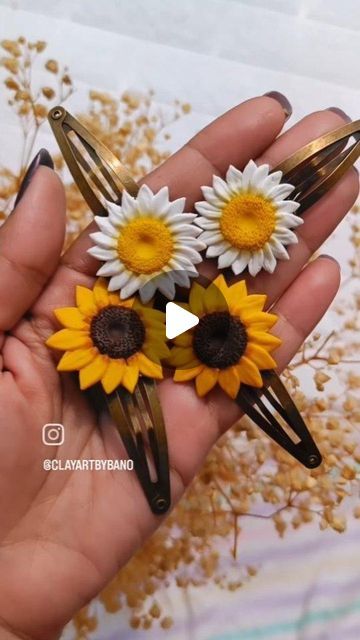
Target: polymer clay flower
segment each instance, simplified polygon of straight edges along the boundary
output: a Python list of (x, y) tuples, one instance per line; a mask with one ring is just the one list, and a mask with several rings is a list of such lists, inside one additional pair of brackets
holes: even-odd
[(120, 385), (124, 386), (129, 392), (133, 393), (140, 374), (153, 378), (161, 379), (163, 375), (160, 359), (169, 355), (169, 350), (166, 345), (164, 317), (162, 312), (144, 306), (133, 298), (122, 302), (118, 295), (109, 293), (104, 279), (98, 278), (92, 290), (82, 286), (76, 286), (76, 307), (57, 308), (54, 313), (59, 322), (65, 327), (51, 336), (46, 343), (50, 347), (65, 351), (57, 366), (58, 371), (79, 371), (80, 389), (86, 389), (100, 381), (106, 393), (111, 393)]
[(297, 237), (292, 230), (302, 224), (303, 220), (293, 213), (301, 206), (297, 202), (285, 199), (295, 190), (291, 184), (281, 184), (282, 172), (278, 171), (269, 174), (269, 166), (264, 164), (258, 167), (251, 159), (242, 172), (231, 165), (224, 180), (217, 176), (213, 176), (213, 187), (203, 186), (202, 190), (205, 201), (198, 202), (195, 206), (200, 216), (195, 221), (204, 231), (198, 238), (207, 244), (206, 257), (218, 257), (218, 267), (222, 269), (230, 267), (237, 276), (248, 267), (249, 273), (254, 277), (262, 268), (273, 274), (278, 259), (289, 259), (289, 255), (284, 246), (297, 243)]
[(97, 275), (109, 277), (109, 291), (120, 291), (120, 296), (123, 300), (139, 291), (142, 302), (148, 302), (158, 288), (169, 300), (175, 297), (175, 284), (190, 287), (190, 278), (199, 275), (194, 265), (202, 261), (200, 253), (206, 246), (197, 238), (202, 231), (192, 223), (197, 216), (190, 213), (184, 213), (185, 197), (170, 202), (168, 187), (164, 187), (155, 195), (147, 185), (141, 185), (136, 199), (123, 190), (121, 205), (108, 203), (109, 217), (94, 217), (100, 231), (90, 234), (95, 245), (88, 250), (90, 254), (105, 263), (98, 271)]
[(263, 311), (266, 295), (248, 295), (245, 280), (229, 286), (221, 274), (205, 289), (196, 282), (192, 284), (188, 304), (185, 308), (199, 317), (199, 323), (192, 329), (174, 339), (174, 346), (170, 354), (169, 363), (176, 368), (174, 376), (174, 382), (183, 382), (195, 379), (196, 389), (199, 396), (205, 396), (217, 383), (234, 400), (237, 396), (242, 383), (259, 388), (263, 386), (261, 370), (276, 368), (276, 363), (270, 353), (282, 343), (279, 338), (271, 334), (269, 330), (277, 320), (277, 316)]

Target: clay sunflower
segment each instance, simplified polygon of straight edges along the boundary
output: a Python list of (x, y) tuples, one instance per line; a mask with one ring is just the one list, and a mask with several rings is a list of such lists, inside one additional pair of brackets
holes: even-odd
[(199, 396), (205, 396), (217, 383), (232, 398), (236, 398), (242, 383), (260, 388), (263, 384), (261, 370), (276, 368), (276, 363), (270, 353), (282, 343), (279, 338), (271, 334), (269, 330), (277, 320), (277, 316), (263, 311), (266, 295), (248, 295), (245, 280), (241, 281), (231, 286), (227, 285), (224, 278), (221, 274), (205, 289), (197, 283), (192, 284), (188, 305), (184, 305), (187, 310), (199, 317), (199, 323), (192, 329), (174, 339), (175, 345), (171, 351), (169, 363), (176, 368), (174, 382), (183, 382), (195, 379), (196, 389)]
[(109, 291), (120, 291), (121, 298), (125, 299), (138, 291), (143, 302), (148, 302), (158, 288), (169, 300), (175, 297), (175, 284), (190, 287), (190, 278), (199, 275), (194, 265), (201, 262), (200, 252), (206, 246), (197, 238), (202, 231), (192, 223), (197, 216), (191, 213), (184, 213), (185, 197), (170, 202), (168, 187), (164, 187), (155, 195), (147, 185), (141, 185), (136, 199), (123, 191), (121, 205), (108, 203), (109, 217), (94, 217), (100, 231), (90, 235), (95, 244), (87, 251), (105, 264), (98, 270), (97, 275), (109, 277)]
[(300, 203), (286, 199), (294, 191), (294, 185), (281, 183), (282, 171), (270, 173), (268, 164), (257, 167), (254, 161), (250, 160), (243, 172), (230, 165), (224, 180), (214, 175), (212, 187), (206, 186), (201, 188), (206, 201), (197, 202), (195, 206), (200, 216), (195, 221), (204, 231), (198, 238), (207, 244), (207, 257), (218, 257), (218, 268), (231, 267), (236, 276), (248, 267), (250, 275), (255, 276), (262, 268), (272, 274), (279, 259), (290, 259), (285, 246), (299, 242), (292, 229), (302, 224), (303, 220), (294, 214)]
[(82, 286), (76, 286), (76, 307), (59, 308), (54, 311), (56, 318), (65, 327), (51, 336), (46, 342), (48, 346), (65, 351), (57, 366), (58, 371), (79, 371), (80, 389), (86, 389), (100, 381), (106, 393), (110, 393), (120, 385), (124, 386), (129, 392), (133, 393), (140, 374), (153, 378), (162, 379), (163, 375), (160, 359), (169, 355), (169, 351), (166, 345), (164, 316), (162, 312), (144, 306), (133, 298), (122, 302), (118, 295), (109, 293), (104, 279), (98, 278), (92, 290)]

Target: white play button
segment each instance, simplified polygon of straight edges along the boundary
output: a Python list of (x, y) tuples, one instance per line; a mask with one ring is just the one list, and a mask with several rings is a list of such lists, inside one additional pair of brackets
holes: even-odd
[(195, 326), (199, 323), (199, 318), (195, 315), (176, 304), (177, 303), (169, 302), (166, 305), (166, 335), (167, 339), (172, 339), (185, 332)]

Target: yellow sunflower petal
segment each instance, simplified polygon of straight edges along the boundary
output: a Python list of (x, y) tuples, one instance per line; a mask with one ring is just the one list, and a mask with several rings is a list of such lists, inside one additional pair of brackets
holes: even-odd
[(111, 360), (101, 380), (104, 391), (108, 394), (112, 393), (121, 383), (125, 369), (126, 365), (125, 361), (121, 360)]
[(125, 365), (125, 368), (122, 380), (122, 385), (132, 394), (134, 390), (138, 381), (139, 373), (139, 367), (135, 364)]
[(195, 367), (186, 369), (177, 369), (174, 374), (173, 380), (176, 382), (184, 382), (192, 380), (195, 377), (201, 372), (204, 367), (204, 365), (200, 365)]
[(228, 311), (228, 306), (227, 301), (223, 293), (220, 288), (216, 286), (216, 281), (208, 286), (204, 294), (203, 299), (203, 306), (205, 311), (211, 313), (217, 311)]
[(263, 384), (262, 378), (258, 368), (250, 359), (245, 356), (243, 356), (237, 366), (238, 374), (239, 372), (240, 381), (246, 384), (256, 387), (260, 388)]
[(236, 304), (232, 308), (235, 312), (239, 311), (239, 316), (243, 311), (260, 312), (262, 311), (266, 302), (267, 296), (265, 295), (256, 294), (248, 296)]
[(245, 353), (245, 356), (251, 360), (259, 369), (272, 369), (277, 367), (276, 362), (268, 352), (266, 349), (258, 345), (252, 343), (248, 343)]
[(134, 310), (139, 314), (143, 321), (147, 323), (151, 326), (153, 322), (164, 324), (165, 322), (165, 313), (159, 310), (154, 309), (145, 307), (139, 308), (139, 304), (134, 305)]
[(153, 362), (161, 363), (159, 362), (164, 359), (169, 357), (170, 353), (170, 349), (164, 343), (155, 341), (147, 342), (142, 346), (142, 351), (146, 356), (148, 358)]
[(101, 309), (109, 305), (109, 296), (107, 286), (107, 281), (103, 278), (98, 278), (95, 284), (93, 289), (94, 299), (98, 308)]
[(229, 288), (223, 275), (224, 274), (221, 274), (215, 278), (212, 283), (212, 285), (213, 285), (219, 289), (226, 299), (226, 296), (227, 298)]
[(204, 287), (203, 287), (196, 282), (193, 282), (190, 292), (189, 299), (189, 307), (192, 313), (199, 317), (201, 317), (205, 312), (203, 301), (205, 291)]
[(246, 302), (247, 293), (247, 289), (245, 280), (242, 280), (230, 286), (224, 294), (229, 305), (232, 310), (233, 305), (237, 306), (241, 300), (241, 304), (245, 300)]
[(86, 330), (87, 324), (84, 319), (84, 315), (81, 313), (77, 307), (68, 307), (64, 308), (61, 308), (54, 310), (54, 314), (59, 322), (65, 327), (72, 329), (82, 329)]
[(187, 347), (191, 346), (193, 339), (193, 332), (189, 331), (187, 331), (177, 336), (173, 341), (173, 342), (176, 346)]
[(221, 371), (220, 370), (218, 381), (219, 384), (226, 393), (234, 400), (237, 396), (239, 391), (240, 385), (240, 377), (236, 367), (233, 366)]
[(46, 340), (46, 345), (50, 347), (62, 350), (68, 350), (77, 349), (83, 347), (92, 347), (92, 342), (88, 334), (88, 333), (82, 331), (69, 329), (62, 329), (51, 336)]
[(175, 347), (170, 351), (170, 355), (168, 361), (171, 366), (178, 367), (183, 367), (190, 368), (194, 366), (198, 366), (200, 363), (193, 350), (191, 347)]
[(249, 327), (247, 330), (247, 335), (250, 342), (253, 343), (259, 344), (265, 347), (270, 351), (276, 348), (282, 344), (282, 340), (278, 337), (270, 333)]
[(277, 315), (265, 312), (259, 312), (245, 309), (241, 311), (241, 321), (246, 325), (251, 327), (256, 325), (257, 327), (270, 328), (278, 321)]
[(89, 318), (96, 314), (97, 310), (92, 290), (82, 286), (78, 285), (76, 287), (76, 303), (79, 310), (85, 316)]
[(95, 349), (87, 348), (89, 349), (77, 349), (73, 351), (67, 351), (62, 357), (59, 362), (57, 366), (57, 371), (70, 371), (79, 370), (87, 365), (95, 359), (96, 353)]
[(132, 308), (134, 304), (134, 298), (130, 298), (125, 300), (120, 299), (119, 293), (112, 293), (108, 292), (108, 304), (116, 306), (119, 306), (128, 308)]
[(98, 355), (90, 364), (81, 369), (79, 373), (80, 387), (82, 390), (86, 389), (100, 381), (104, 375), (109, 364), (108, 358), (102, 355)]
[(153, 362), (142, 353), (137, 353), (137, 361), (140, 372), (144, 375), (152, 378), (163, 379), (163, 371), (161, 366), (157, 363)]
[(196, 390), (199, 396), (202, 397), (206, 395), (216, 384), (218, 380), (219, 373), (217, 369), (213, 369), (206, 367), (196, 376)]

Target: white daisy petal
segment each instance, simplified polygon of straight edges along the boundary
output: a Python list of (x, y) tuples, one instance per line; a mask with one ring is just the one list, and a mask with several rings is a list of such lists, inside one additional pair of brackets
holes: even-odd
[(285, 245), (291, 244), (295, 244), (298, 242), (298, 238), (295, 233), (285, 227), (277, 227), (277, 228), (273, 235), (276, 238)]
[(230, 165), (227, 171), (226, 176), (226, 180), (231, 187), (235, 187), (240, 188), (242, 187), (242, 172), (238, 169), (232, 165)]
[(105, 261), (110, 260), (112, 260), (117, 257), (117, 253), (116, 250), (112, 250), (103, 248), (96, 245), (88, 249), (87, 252), (91, 255), (99, 260)]
[(115, 237), (111, 237), (107, 235), (102, 232), (95, 232), (90, 234), (90, 237), (98, 246), (106, 248), (116, 248), (117, 244), (117, 238)]
[(208, 202), (216, 207), (221, 207), (223, 204), (223, 200), (218, 197), (215, 193), (212, 187), (206, 186), (202, 186), (201, 189), (204, 197)]
[(274, 198), (272, 199), (280, 200), (284, 199), (294, 191), (294, 189), (293, 185), (287, 184), (280, 184), (275, 186), (274, 186), (269, 190), (267, 194), (269, 198)]
[(271, 238), (271, 239), (268, 244), (269, 244), (272, 250), (273, 254), (276, 258), (284, 260), (288, 260), (289, 259), (289, 255), (282, 242), (281, 242), (277, 239), (275, 235)]
[(171, 226), (171, 231), (176, 234), (177, 238), (178, 237), (185, 235), (188, 237), (195, 237), (195, 238), (201, 233), (201, 229), (200, 228), (195, 226), (196, 225), (181, 224), (179, 223)]
[[(120, 294), (121, 299), (125, 299), (132, 296), (143, 284), (142, 279), (140, 278), (134, 278), (129, 280), (127, 284), (124, 286), (122, 286)], [(142, 290), (144, 289), (140, 289), (140, 295)], [(109, 285), (109, 290), (111, 290), (110, 287)]]
[(199, 240), (208, 244), (211, 244), (219, 242), (223, 239), (222, 233), (219, 231), (205, 231), (199, 236)]
[(154, 210), (154, 206), (153, 202), (154, 200), (154, 196), (150, 188), (144, 183), (140, 188), (136, 199), (137, 203), (137, 207), (138, 207), (141, 213), (145, 214), (150, 213)]
[(218, 221), (212, 220), (208, 220), (203, 218), (200, 220), (199, 218), (196, 222), (202, 229), (207, 230), (214, 230), (219, 228), (219, 224)]
[(230, 246), (226, 241), (222, 241), (222, 242), (208, 246), (206, 253), (207, 258), (212, 258), (217, 257), (227, 250)]
[(277, 171), (275, 172), (271, 172), (265, 179), (261, 187), (262, 192), (266, 195), (268, 195), (269, 190), (271, 190), (274, 186), (279, 184), (282, 178), (282, 173), (281, 171)]
[(169, 199), (169, 190), (167, 186), (163, 186), (159, 191), (153, 198), (152, 206), (154, 212), (156, 212), (161, 216), (167, 213), (169, 209), (170, 204)]
[(249, 183), (249, 186), (255, 188), (259, 186), (261, 189), (261, 186), (264, 180), (267, 176), (269, 172), (269, 165), (265, 164), (263, 164), (256, 168), (256, 169)]
[(140, 287), (139, 292), (140, 297), (143, 304), (145, 304), (150, 301), (153, 297), (155, 293), (157, 287), (155, 278), (152, 278)]
[[(251, 256), (248, 265), (249, 273), (253, 276), (255, 277), (260, 271), (263, 268), (264, 264), (264, 250), (260, 249), (251, 254)], [(276, 265), (276, 260), (275, 263)]]
[(268, 242), (264, 247), (263, 252), (263, 265), (266, 271), (270, 273), (273, 273), (276, 267), (276, 259)]
[(238, 250), (235, 248), (230, 248), (224, 253), (219, 256), (218, 261), (218, 267), (221, 269), (227, 268), (231, 266), (231, 265), (237, 257), (238, 255)]
[(230, 191), (227, 184), (223, 179), (218, 176), (215, 175), (213, 178), (213, 188), (216, 195), (222, 200), (226, 202), (230, 199)]
[(168, 276), (163, 276), (159, 278), (158, 284), (158, 288), (163, 295), (165, 295), (169, 300), (173, 300), (175, 296), (175, 285), (172, 278)]
[(171, 228), (172, 224), (176, 224), (180, 222), (182, 224), (186, 223), (189, 224), (193, 222), (196, 218), (197, 216), (196, 214), (188, 213), (179, 213), (181, 214), (176, 214), (172, 216), (168, 223)]
[(99, 228), (103, 233), (105, 233), (111, 237), (115, 235), (116, 233), (116, 229), (111, 223), (108, 217), (99, 216), (95, 216), (94, 220)]
[[(281, 211), (284, 211), (288, 213), (293, 213), (299, 208), (300, 204), (299, 202), (288, 200), (281, 200), (276, 203), (277, 208)], [(301, 221), (299, 224), (303, 223), (302, 222), (302, 219), (298, 216), (299, 220)]]
[(211, 204), (204, 201), (200, 201), (200, 202), (195, 203), (195, 208), (197, 212), (206, 217), (213, 218), (219, 218), (220, 214), (220, 212), (219, 208)]
[(119, 273), (113, 276), (110, 280), (108, 287), (109, 291), (116, 291), (123, 288), (131, 279), (131, 273), (125, 270), (121, 273)]
[(97, 272), (97, 275), (102, 276), (108, 277), (113, 276), (122, 272), (124, 268), (119, 259), (115, 259), (104, 263)]
[(114, 203), (108, 203), (108, 207), (109, 219), (110, 223), (115, 227), (117, 227), (124, 222), (124, 214), (121, 206), (113, 204)]
[(121, 210), (123, 215), (126, 219), (130, 219), (134, 214), (136, 211), (136, 199), (131, 196), (125, 189), (122, 193), (121, 202)]
[(233, 262), (232, 269), (235, 275), (238, 275), (244, 271), (248, 265), (248, 263), (250, 259), (250, 252), (246, 251), (241, 252), (243, 253), (238, 252), (238, 258)]
[(243, 171), (242, 180), (242, 187), (245, 192), (249, 187), (251, 185), (251, 181), (257, 169), (257, 165), (256, 164), (253, 160), (249, 160)]
[(280, 223), (281, 225), (287, 228), (293, 228), (299, 226), (304, 222), (303, 218), (302, 218), (291, 213), (284, 213), (282, 214)]
[(174, 214), (182, 213), (184, 210), (186, 199), (187, 198), (183, 197), (171, 202), (169, 206), (168, 213), (169, 214), (173, 215)]

